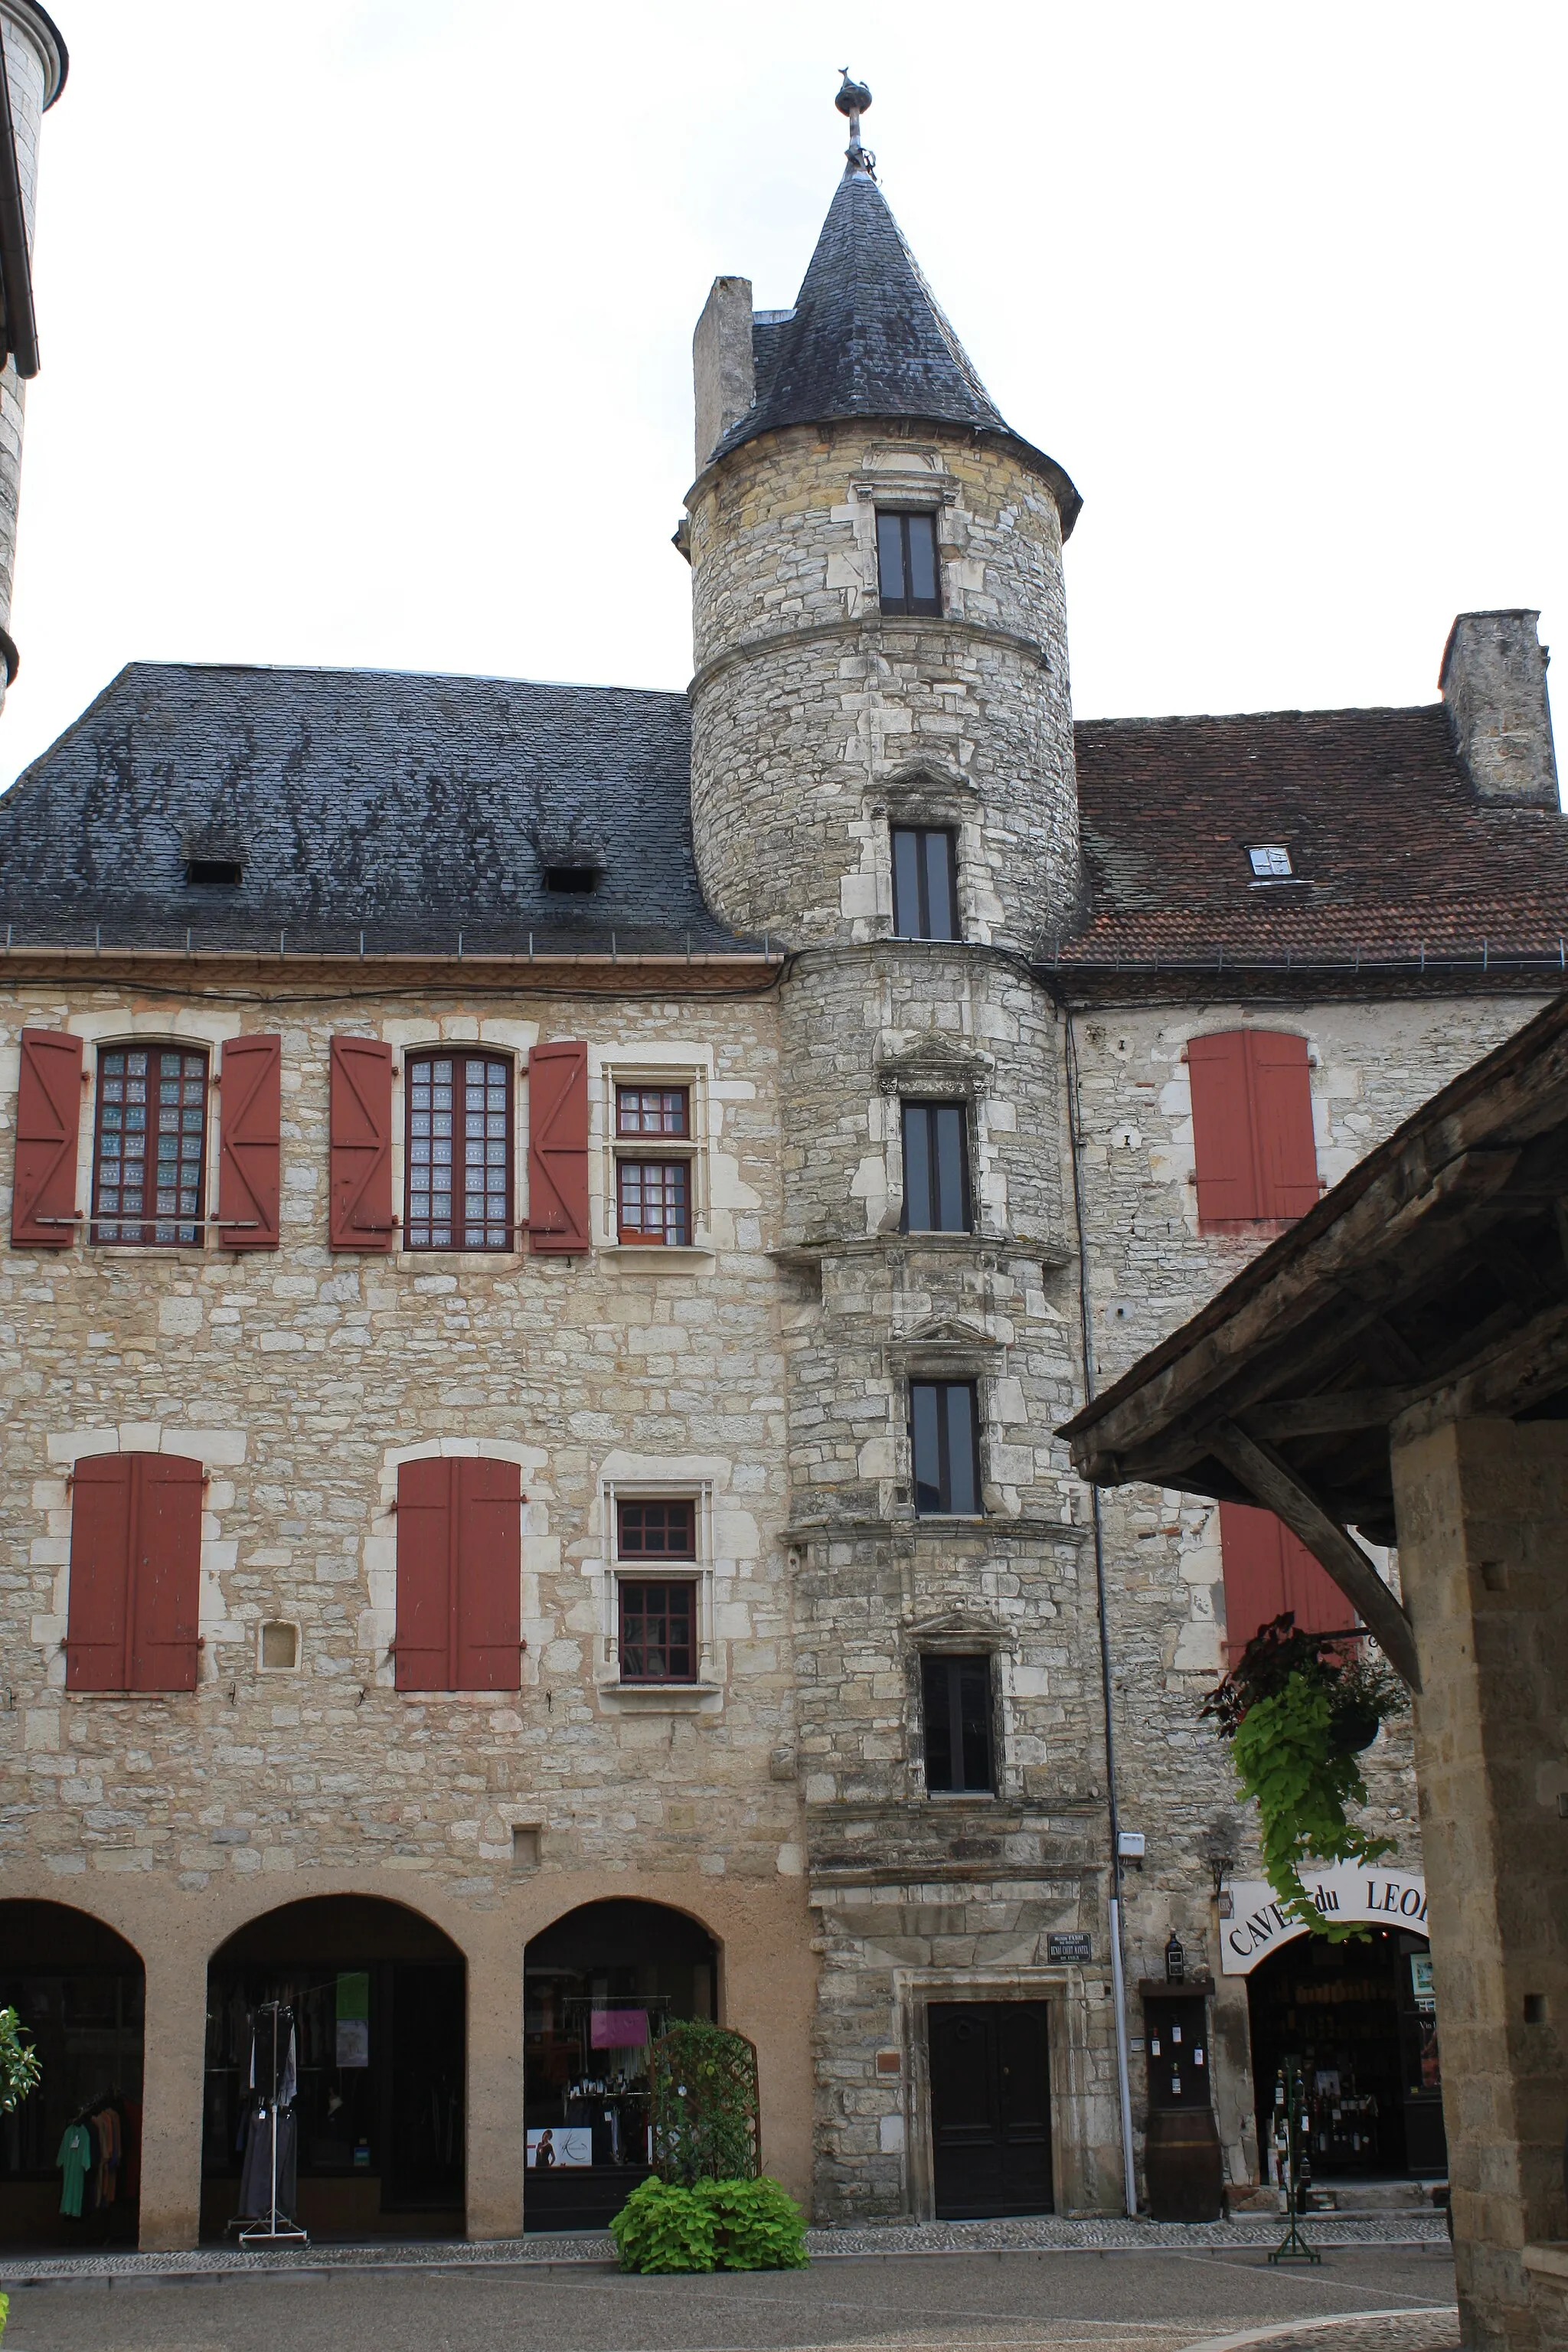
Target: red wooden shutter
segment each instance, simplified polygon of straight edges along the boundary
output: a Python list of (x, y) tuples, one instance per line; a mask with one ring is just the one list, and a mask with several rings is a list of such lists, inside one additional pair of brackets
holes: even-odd
[(1195, 1036), (1186, 1048), (1192, 1097), (1200, 1230), (1206, 1233), (1244, 1230), (1251, 1223), (1295, 1220), (1314, 1205), (1320, 1194), (1306, 1040), (1297, 1034), (1250, 1030)]
[(69, 1247), (75, 1229), (78, 1135), (81, 1112), (83, 1050), (80, 1039), (59, 1031), (24, 1029), (21, 1034), (21, 1066), (17, 1103), (11, 1240), (14, 1246)]
[(451, 1466), (456, 1473), (458, 1584), (457, 1687), (466, 1690), (516, 1691), (521, 1685), (521, 1471), (516, 1464), (481, 1457), (454, 1460)]
[(1247, 1032), (1259, 1217), (1291, 1221), (1308, 1213), (1320, 1196), (1307, 1042), (1300, 1034)]
[(247, 1035), (226, 1041), (222, 1052), (219, 1129), (218, 1236), (221, 1246), (235, 1250), (276, 1249), (279, 1244), (281, 1038), (277, 1035)]
[(132, 1535), (132, 1454), (112, 1454), (79, 1458), (72, 1477), (67, 1645), (67, 1688), (77, 1690), (121, 1690), (130, 1687), (130, 1560)]
[(457, 1525), (450, 1460), (429, 1458), (402, 1464), (398, 1475), (396, 1545), (396, 1622), (395, 1660), (396, 1688), (404, 1690), (438, 1690), (455, 1687), (457, 1642), (455, 1620)]
[(391, 1173), (392, 1047), (378, 1040), (337, 1034), (331, 1042), (330, 1129), (330, 1245), (336, 1250), (391, 1252), (394, 1235)]
[(197, 1680), (200, 1559), (204, 1474), (200, 1461), (161, 1454), (132, 1456), (134, 1508), (130, 1565), (131, 1646), (129, 1688), (148, 1691), (193, 1690)]
[(66, 1684), (70, 1689), (169, 1691), (195, 1689), (197, 1671), (200, 1555), (204, 1475), (199, 1460), (153, 1454), (115, 1454), (81, 1458), (73, 1474)]
[(1200, 1231), (1228, 1231), (1258, 1217), (1244, 1032), (1194, 1036), (1186, 1047), (1192, 1100)]
[(1272, 1512), (1224, 1501), (1219, 1507), (1226, 1601), (1226, 1647), (1232, 1665), (1261, 1626), (1289, 1609), (1300, 1631), (1323, 1633), (1348, 1631), (1356, 1622), (1355, 1611), (1317, 1559)]
[(531, 1250), (540, 1253), (581, 1253), (590, 1246), (588, 1196), (588, 1084), (586, 1043), (561, 1039), (532, 1047), (529, 1063), (529, 1227)]

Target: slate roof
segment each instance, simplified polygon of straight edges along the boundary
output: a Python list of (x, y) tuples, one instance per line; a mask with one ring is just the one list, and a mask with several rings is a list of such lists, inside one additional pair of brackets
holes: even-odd
[[(132, 664), (0, 801), (0, 919), (17, 943), (159, 945), (278, 949), (357, 952), (363, 929), (366, 951), (455, 952), (515, 951), (608, 950), (713, 953), (742, 946), (706, 911), (696, 876), (689, 810), (689, 721), (685, 694), (399, 673)], [(560, 896), (544, 888), (541, 856), (561, 863), (603, 859), (599, 886), (588, 896)], [(237, 859), (244, 872), (238, 887), (187, 886), (190, 856)]]
[[(1083, 920), (1058, 947), (1064, 966), (1166, 961), (1270, 963), (1404, 959), (1476, 961), (1526, 958), (1561, 961), (1568, 923), (1568, 821), (1558, 812), (1480, 803), (1456, 756), (1443, 703), (1411, 708), (1083, 721), (1075, 729), (1086, 889)], [(1247, 850), (1250, 844), (1287, 846), (1299, 882), (1255, 885)]]
[(752, 328), (756, 390), (753, 404), (720, 442), (713, 455), (720, 458), (770, 430), (842, 418), (881, 417), (947, 422), (1005, 436), (1048, 473), (1056, 492), (1066, 535), (1082, 502), (1060, 467), (1013, 431), (994, 404), (921, 272), (878, 184), (864, 171), (849, 166), (837, 186), (792, 313), (760, 315)]

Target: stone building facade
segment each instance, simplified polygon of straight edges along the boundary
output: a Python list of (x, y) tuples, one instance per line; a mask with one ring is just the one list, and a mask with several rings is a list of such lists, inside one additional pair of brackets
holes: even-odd
[[(1441, 702), (1418, 710), (1073, 725), (1061, 547), (1079, 506), (1066, 473), (1001, 419), (910, 256), (857, 139), (795, 310), (754, 315), (744, 280), (720, 278), (697, 331), (697, 473), (678, 541), (693, 568), (695, 670), (689, 696), (326, 673), (132, 667), (0, 803), (6, 950), (0, 1060), (6, 1400), (1, 1955), (17, 1984), (114, 1983), (143, 2244), (221, 2231), (235, 2201), (230, 2011), (335, 1987), (339, 2036), (314, 2057), (299, 2202), (316, 2230), (510, 2232), (585, 2215), (640, 2153), (629, 2018), (715, 2014), (758, 2044), (764, 2161), (827, 2221), (980, 2210), (1110, 2211), (1136, 2196), (1150, 2063), (1140, 1992), (1174, 1933), (1213, 1988), (1214, 2099), (1232, 2189), (1259, 2179), (1248, 1978), (1224, 1967), (1256, 1852), (1197, 1706), (1224, 1662), (1226, 1569), (1210, 1507), (1141, 1489), (1095, 1504), (1055, 1433), (1086, 1396), (1182, 1322), (1278, 1225), (1205, 1216), (1187, 1048), (1250, 1033), (1299, 1041), (1322, 1184), (1537, 1005), (1561, 971), (1568, 865), (1532, 616), (1469, 615), (1455, 628)], [(86, 1495), (125, 1456), (203, 1480), (189, 1687), (82, 1687)], [(418, 1689), (401, 1665), (429, 1465), (489, 1464), (516, 1533), (500, 1595), (516, 1669)], [(202, 1182), (131, 1231), (101, 1188), (134, 1055), (179, 1057)], [(444, 1246), (416, 1199), (421, 1094), (464, 1068), (503, 1120), (483, 1246)], [(407, 2017), (425, 1968), (458, 1987), (442, 2148), (409, 2157)], [(1368, 1780), (1409, 1886), (1420, 1873), (1408, 1745), (1395, 1730), (1371, 1753)], [(49, 2186), (19, 2137), (0, 2147), (0, 2230), (42, 2229)], [(239, 1073), (272, 1056), (275, 1124), (243, 1129)], [(991, 2105), (958, 2116), (953, 2079), (971, 2060)], [(236, 1215), (245, 1169), (279, 1203)], [(583, 2158), (539, 2165), (542, 2130)]]

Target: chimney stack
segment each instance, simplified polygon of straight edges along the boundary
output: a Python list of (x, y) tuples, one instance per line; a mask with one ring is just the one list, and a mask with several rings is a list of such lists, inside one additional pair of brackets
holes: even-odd
[(696, 424), (695, 439), (696, 470), (700, 475), (719, 440), (752, 407), (756, 394), (752, 341), (752, 290), (751, 281), (742, 277), (716, 277), (694, 333), (693, 354)]
[(1464, 614), (1455, 619), (1444, 654), (1439, 680), (1458, 754), (1477, 795), (1483, 803), (1556, 810), (1561, 805), (1546, 684), (1548, 651), (1539, 644), (1536, 610), (1506, 610)]

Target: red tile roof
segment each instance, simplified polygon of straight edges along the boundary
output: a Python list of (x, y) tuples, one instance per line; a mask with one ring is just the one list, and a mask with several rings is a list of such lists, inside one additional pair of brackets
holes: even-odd
[[(1415, 708), (1079, 722), (1076, 739), (1085, 877), (1084, 918), (1058, 950), (1062, 966), (1353, 964), (1358, 961), (1563, 964), (1568, 929), (1568, 820), (1561, 813), (1480, 803), (1458, 761), (1442, 703)], [(1247, 848), (1268, 843), (1288, 846), (1297, 882), (1256, 886)]]

